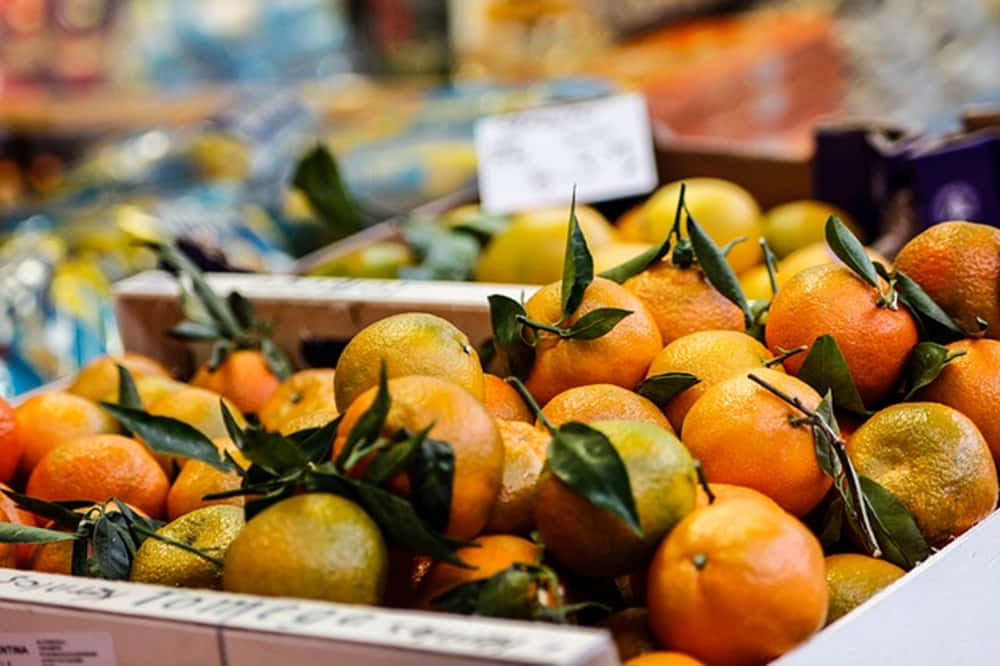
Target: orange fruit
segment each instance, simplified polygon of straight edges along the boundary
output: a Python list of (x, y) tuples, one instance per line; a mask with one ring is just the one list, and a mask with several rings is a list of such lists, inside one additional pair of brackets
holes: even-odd
[(649, 308), (665, 344), (685, 335), (701, 330), (720, 329), (739, 331), (745, 330), (744, 317), (741, 310), (713, 287), (696, 266), (681, 269), (666, 259), (625, 281), (624, 287), (634, 294)]
[[(810, 267), (841, 262), (823, 240), (794, 250), (778, 262), (775, 277), (776, 286), (780, 289), (796, 274)], [(739, 281), (746, 297), (752, 300), (769, 300), (773, 297), (766, 265), (760, 264), (740, 274)], [(880, 253), (866, 246), (865, 250), (870, 259), (878, 261), (887, 267), (892, 263)]]
[[(224, 400), (235, 421), (242, 427), (246, 425), (242, 412), (230, 401), (214, 391), (192, 386), (188, 386), (160, 397), (147, 406), (148, 414), (171, 417), (190, 425), (210, 439), (223, 439), (229, 436), (226, 427), (220, 403)], [(181, 466), (186, 462), (185, 458), (163, 454), (153, 453), (155, 457), (166, 473), (172, 475), (174, 464)]]
[(207, 363), (199, 368), (190, 382), (191, 386), (199, 387), (213, 391), (231, 400), (242, 413), (258, 413), (282, 382), (271, 370), (263, 354), (256, 350), (238, 350), (229, 354), (226, 358), (215, 370), (211, 370)]
[(828, 601), (823, 551), (816, 537), (796, 518), (766, 503), (750, 499), (733, 499), (695, 510), (675, 527), (658, 549), (649, 568), (647, 599), (651, 629), (660, 642), (711, 664), (752, 664), (768, 662), (787, 652), (824, 626)]
[[(817, 462), (811, 428), (804, 424), (794, 425), (789, 418), (802, 415), (799, 411), (752, 381), (745, 374), (732, 377), (708, 389), (689, 411), (684, 422), (681, 438), (691, 452), (701, 463), (708, 481), (751, 487), (770, 497), (784, 509), (796, 515), (805, 515), (819, 503), (831, 486), (832, 480), (822, 472)], [(809, 385), (791, 376), (770, 369), (761, 369), (752, 373), (784, 392), (798, 398), (808, 408), (815, 409), (822, 399)]]
[(643, 241), (646, 234), (645, 230), (646, 222), (643, 218), (644, 214), (644, 204), (639, 204), (634, 206), (619, 216), (615, 223), (615, 225), (623, 239), (628, 242), (638, 243)]
[[(760, 208), (751, 194), (737, 184), (721, 179), (701, 177), (672, 182), (659, 188), (644, 204), (642, 214), (635, 217), (631, 223), (642, 229), (638, 240), (659, 243), (666, 237), (673, 225), (682, 183), (686, 184), (685, 203), (692, 216), (719, 247), (742, 236), (750, 240), (736, 244), (726, 258), (734, 271), (738, 273), (760, 262), (763, 252), (755, 240), (764, 234)], [(686, 238), (686, 226), (682, 217), (682, 232)]]
[(456, 555), (472, 568), (464, 568), (440, 561), (431, 565), (420, 584), (415, 607), (429, 610), (431, 601), (460, 585), (474, 581), (486, 579), (516, 563), (535, 564), (540, 560), (541, 550), (538, 545), (526, 539), (511, 535), (498, 534), (478, 537), (474, 540), (472, 545), (457, 550)]
[[(141, 402), (145, 407), (163, 396), (189, 386), (184, 383), (171, 378), (158, 375), (148, 375), (136, 378), (134, 383)], [(119, 395), (117, 386), (99, 399), (101, 401), (119, 403)]]
[[(446, 442), (451, 445), (455, 460), (451, 507), (446, 534), (458, 538), (471, 538), (480, 532), (486, 524), (501, 489), (503, 470), (503, 444), (495, 422), (480, 401), (459, 385), (438, 377), (413, 375), (389, 380), (388, 385), (391, 405), (383, 431), (386, 436), (404, 429), (416, 433), (431, 425), (428, 437)], [(344, 413), (334, 442), (333, 459), (339, 455), (353, 426), (372, 404), (378, 389), (373, 387), (360, 395)], [(408, 494), (408, 484), (405, 476), (401, 475), (390, 482), (393, 488), (402, 494)], [(365, 466), (363, 461), (353, 470), (361, 474)]]
[[(831, 334), (842, 353), (860, 395), (866, 405), (876, 404), (886, 398), (899, 383), (911, 350), (918, 340), (918, 330), (913, 316), (902, 305), (895, 310), (878, 305), (879, 291), (865, 283), (846, 267), (837, 263), (807, 269), (794, 276), (776, 295), (769, 311), (765, 335), (768, 347), (775, 353), (803, 345), (812, 345), (815, 339), (825, 334)], [(808, 352), (789, 356), (784, 362), (785, 369), (792, 374), (797, 373), (806, 357)]]
[(494, 533), (527, 534), (533, 526), (533, 518), (539, 478), (546, 462), (547, 450), (551, 437), (545, 432), (528, 423), (517, 421), (496, 420), (496, 424), (503, 443), (504, 454), (502, 487), (484, 531)]
[(1000, 342), (990, 339), (962, 340), (946, 345), (950, 354), (964, 350), (965, 354), (950, 361), (935, 380), (918, 394), (919, 399), (945, 404), (959, 410), (973, 421), (989, 445), (995, 460), (1000, 460), (1000, 413), (997, 409), (1000, 400)]
[[(773, 356), (758, 340), (742, 332), (726, 330), (705, 330), (685, 335), (670, 342), (654, 359), (648, 371), (647, 376), (673, 372), (688, 372), (698, 377), (701, 381), (677, 395), (662, 409), (675, 430), (680, 432), (686, 415), (695, 402), (712, 386), (734, 375), (748, 371), (767, 367), (766, 362)], [(774, 369), (781, 371), (781, 364), (774, 364)]]
[(737, 499), (748, 499), (760, 501), (770, 504), (777, 508), (781, 508), (771, 498), (758, 491), (748, 487), (722, 483), (709, 483), (709, 488), (712, 492), (714, 496), (714, 501), (710, 502), (708, 496), (700, 484), (697, 489), (696, 506), (700, 508), (712, 504)]
[[(36, 526), (35, 514), (19, 508), (13, 500), (0, 492), (0, 521), (14, 523), (29, 526)], [(19, 544), (13, 547), (16, 553), (16, 564), (20, 569), (28, 566), (31, 554), (34, 546), (30, 544)], [(5, 545), (0, 545), (0, 561), (4, 561), (5, 553)], [(12, 490), (7, 484), (0, 483), (0, 490)], [(0, 564), (0, 566), (15, 566), (7, 564)]]
[(704, 666), (703, 662), (683, 653), (674, 651), (654, 651), (632, 658), (625, 662), (623, 666)]
[(48, 452), (66, 442), (82, 437), (104, 433), (118, 432), (117, 422), (94, 402), (67, 392), (54, 391), (39, 394), (27, 399), (15, 409), (16, 428), (19, 439), (24, 448), (20, 464), (21, 473), (28, 474)]
[(657, 650), (658, 646), (648, 624), (648, 612), (646, 608), (630, 607), (613, 614), (598, 625), (609, 630), (615, 643), (619, 659), (625, 661), (646, 653)]
[(376, 321), (358, 332), (345, 347), (338, 361), (334, 383), (337, 410), (344, 412), (361, 393), (378, 384), (381, 366), (384, 362), (388, 378), (416, 375), (435, 376), (450, 380), (468, 391), (479, 401), (483, 398), (483, 373), (477, 353), (466, 335), (445, 319), (427, 313), (402, 313)]
[(858, 473), (880, 483), (909, 510), (930, 546), (941, 546), (966, 531), (987, 516), (997, 506), (998, 482), (994, 461), (982, 434), (968, 417), (953, 408), (936, 403), (916, 402), (893, 405), (878, 412), (868, 419), (847, 442), (847, 452)]
[[(581, 305), (561, 324), (567, 328), (584, 315), (599, 308), (621, 308), (632, 312), (606, 334), (593, 340), (565, 339), (546, 331), (537, 332), (534, 363), (525, 384), (537, 401), (544, 405), (557, 394), (570, 388), (590, 384), (609, 383), (631, 389), (642, 379), (650, 363), (662, 346), (661, 338), (651, 314), (641, 301), (618, 284), (603, 278), (595, 278), (585, 291)], [(561, 320), (561, 283), (556, 282), (543, 287), (524, 304), (528, 318), (548, 325)]]
[(989, 323), (985, 333), (988, 338), (1000, 338), (1000, 296), (997, 286), (1000, 281), (1000, 229), (993, 226), (963, 221), (950, 221), (934, 225), (914, 237), (901, 249), (896, 258), (895, 266), (917, 282), (964, 330), (971, 332), (978, 331), (977, 316)]
[(374, 605), (381, 601), (387, 579), (388, 553), (383, 537), (375, 522), (354, 502), (336, 495), (312, 492), (293, 496), (270, 505), (250, 519), (229, 546), (224, 559), (222, 586), (227, 591), (250, 594), (325, 600), (334, 602)]
[(170, 374), (164, 366), (152, 358), (132, 352), (126, 352), (119, 356), (106, 355), (95, 359), (82, 368), (77, 374), (73, 382), (66, 391), (97, 402), (113, 391), (116, 395), (119, 379), (117, 365), (127, 368), (135, 381), (141, 377), (154, 376), (169, 378)]
[(487, 373), (484, 376), (484, 404), (490, 415), (499, 420), (520, 421), (531, 423), (534, 419), (534, 415), (515, 389), (500, 377)]
[(326, 411), (335, 410), (334, 387), (334, 370), (330, 368), (314, 368), (299, 371), (283, 381), (259, 411), (258, 416), (263, 426), (270, 431), (279, 431), (285, 423), (304, 414), (322, 410)]
[(819, 201), (806, 199), (789, 202), (771, 208), (764, 214), (764, 236), (768, 244), (779, 258), (788, 256), (797, 250), (810, 245), (825, 242), (825, 225), (831, 215), (837, 216), (859, 240), (864, 241), (864, 233), (848, 214), (833, 205)]
[(654, 403), (628, 389), (611, 384), (592, 384), (572, 388), (562, 392), (555, 396), (543, 407), (542, 412), (555, 427), (573, 421), (585, 423), (607, 420), (627, 420), (648, 422), (674, 432), (668, 420)]
[(905, 574), (904, 569), (884, 560), (853, 553), (829, 555), (826, 559), (826, 576), (829, 600), (827, 619), (827, 624), (831, 623), (848, 613)]
[[(244, 507), (246, 498), (242, 496), (210, 500), (204, 499), (205, 495), (237, 489), (241, 486), (242, 478), (237, 472), (224, 472), (200, 460), (188, 460), (183, 466), (171, 485), (166, 498), (166, 518), (171, 521), (196, 509), (212, 505), (224, 504)], [(221, 452), (226, 450), (243, 469), (249, 468), (250, 463), (230, 439), (218, 439), (214, 442)]]
[(113, 497), (136, 507), (154, 518), (163, 516), (168, 488), (168, 480), (156, 461), (145, 447), (136, 440), (119, 435), (104, 434), (86, 437), (70, 441), (53, 449), (35, 466), (27, 483), (26, 494), (49, 501), (78, 500), (105, 501)]
[(335, 409), (308, 412), (292, 418), (284, 422), (280, 430), (281, 434), (287, 436), (300, 431), (304, 430), (324, 427), (336, 419), (339, 416)]
[(546, 468), (539, 482), (534, 518), (536, 527), (551, 556), (570, 570), (584, 576), (617, 576), (626, 574), (641, 566), (663, 537), (684, 516), (694, 508), (696, 475), (692, 458), (680, 441), (666, 429), (647, 423), (632, 421), (599, 421), (589, 425), (605, 435), (617, 452), (626, 468), (643, 535), (638, 537), (622, 519), (578, 494)]
[(8, 483), (12, 480), (20, 462), (24, 449), (24, 442), (18, 434), (15, 409), (6, 401), (0, 398), (0, 484)]

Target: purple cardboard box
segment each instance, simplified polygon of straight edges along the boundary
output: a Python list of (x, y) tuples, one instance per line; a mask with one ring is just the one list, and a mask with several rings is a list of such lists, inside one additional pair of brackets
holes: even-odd
[(1000, 130), (983, 130), (963, 137), (955, 141), (919, 151), (911, 159), (918, 221), (923, 228), (949, 220), (964, 220), (1000, 226)]

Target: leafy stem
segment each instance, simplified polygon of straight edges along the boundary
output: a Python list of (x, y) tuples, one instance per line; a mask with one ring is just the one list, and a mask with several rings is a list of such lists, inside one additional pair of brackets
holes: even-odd
[(152, 538), (195, 555), (207, 561), (219, 569), (223, 568), (223, 561), (210, 555), (204, 551), (192, 545), (184, 543), (162, 535), (153, 530), (150, 530), (140, 525), (136, 525), (132, 527), (140, 534), (148, 538)]
[(874, 557), (882, 557), (882, 552), (878, 539), (872, 526), (860, 479), (853, 467), (846, 450), (846, 444), (834, 427), (817, 412), (809, 408), (797, 397), (788, 394), (752, 373), (747, 376), (752, 381), (798, 410), (805, 416), (802, 421), (821, 431), (823, 436), (832, 444), (840, 463), (840, 467), (851, 489), (852, 498), (861, 522), (861, 536), (864, 540), (866, 550)]
[(550, 434), (555, 435), (556, 429), (543, 412), (536, 401), (522, 381), (516, 377), (508, 377), (504, 380), (515, 389), (538, 419)]
[(774, 357), (763, 361), (763, 365), (769, 368), (782, 363), (788, 358), (797, 354), (807, 351), (810, 347), (807, 345), (803, 345), (787, 350), (778, 348), (780, 353)]

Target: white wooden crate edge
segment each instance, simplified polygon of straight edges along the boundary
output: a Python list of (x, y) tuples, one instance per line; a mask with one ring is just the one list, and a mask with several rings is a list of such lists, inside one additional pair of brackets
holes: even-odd
[[(469, 664), (518, 664), (600, 666), (618, 664), (610, 635), (604, 630), (387, 609), (310, 600), (262, 597), (209, 590), (186, 589), (134, 583), (99, 580), (0, 568), (0, 637), (4, 630), (57, 632), (62, 629), (55, 618), (66, 611), (83, 611), (114, 628), (116, 620), (153, 620), (152, 630), (167, 640), (182, 627), (216, 629), (225, 632), (250, 632), (305, 639), (317, 639), (328, 657), (390, 650), (397, 654), (398, 663), (421, 665), (438, 663), (438, 659), (455, 658)], [(31, 621), (14, 625), (18, 611), (32, 615)], [(149, 663), (172, 663), (167, 654), (164, 659), (151, 658)]]

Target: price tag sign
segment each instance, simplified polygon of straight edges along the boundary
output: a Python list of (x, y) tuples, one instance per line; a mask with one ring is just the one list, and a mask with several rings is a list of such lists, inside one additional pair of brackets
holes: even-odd
[(648, 111), (645, 99), (639, 94), (625, 94), (598, 100), (534, 109), (480, 120), (475, 127), (475, 143), (479, 169), (479, 188), (482, 207), (490, 213), (506, 213), (527, 208), (568, 203), (575, 185), (577, 201), (594, 202), (648, 193), (657, 185), (657, 177)]

